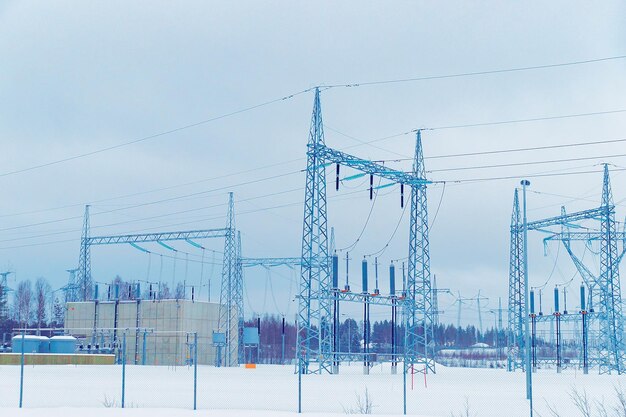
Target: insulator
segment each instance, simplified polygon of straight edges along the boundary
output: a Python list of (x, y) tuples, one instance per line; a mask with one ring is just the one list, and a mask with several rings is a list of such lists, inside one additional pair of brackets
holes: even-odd
[(401, 200), (400, 198), (401, 206), (402, 209), (404, 206), (404, 185), (402, 182), (400, 185)]
[(98, 284), (95, 284), (94, 287), (94, 300), (98, 300)]
[(260, 316), (257, 320), (257, 327), (258, 333), (260, 336), (261, 330), (261, 319)]
[(152, 299), (153, 297), (153, 289), (152, 284), (149, 284), (149, 299)]
[(534, 294), (535, 296), (534, 290), (530, 290), (530, 314), (534, 314), (535, 312), (535, 305)]
[(393, 263), (391, 263), (389, 268), (390, 284), (390, 295), (394, 296), (395, 294), (395, 267)]
[(195, 297), (195, 288), (196, 287), (192, 286), (191, 291), (191, 298), (192, 302), (194, 301)]
[(338, 286), (338, 270), (339, 264), (338, 255), (334, 254), (332, 257), (332, 288), (337, 290)]
[(580, 288), (581, 310), (584, 311), (585, 311), (585, 288), (582, 284)]
[(339, 180), (340, 170), (340, 165), (338, 162), (336, 165), (336, 190), (339, 190), (339, 186), (340, 178)]
[(370, 181), (369, 196), (370, 200), (374, 199), (373, 198), (373, 176), (371, 173), (370, 177)]
[(364, 294), (368, 292), (368, 269), (367, 260), (363, 258), (362, 265), (362, 290)]
[(554, 306), (555, 306), (554, 310), (555, 312), (559, 312), (559, 295), (558, 288), (555, 288), (554, 291)]

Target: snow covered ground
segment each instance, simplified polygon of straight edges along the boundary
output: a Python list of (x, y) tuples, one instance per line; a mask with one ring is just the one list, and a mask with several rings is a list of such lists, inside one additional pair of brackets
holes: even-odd
[[(126, 410), (107, 408), (105, 403), (119, 407), (121, 396), (121, 366), (29, 366), (25, 368), (24, 410), (16, 410), (19, 398), (19, 366), (0, 366), (0, 407), (12, 408), (0, 411), (2, 416), (53, 417), (87, 412), (76, 408), (91, 408), (86, 415), (98, 417), (119, 416), (153, 417), (170, 416), (256, 416), (296, 416), (298, 381), (293, 366), (259, 365), (258, 369), (198, 367), (198, 412), (192, 412), (193, 369), (184, 367), (127, 366), (126, 393)], [(473, 417), (520, 417), (528, 415), (528, 404), (524, 397), (524, 374), (495, 369), (446, 368), (439, 365), (436, 375), (428, 374), (425, 387), (423, 374), (415, 375), (414, 390), (408, 389), (408, 414), (429, 417), (448, 417), (463, 410), (466, 399)], [(363, 375), (361, 365), (342, 366), (340, 375), (303, 375), (303, 411), (310, 416), (345, 415), (345, 410), (355, 408), (357, 395), (363, 397), (366, 387), (373, 403), (373, 414), (402, 414), (402, 374), (390, 375), (388, 365), (374, 367), (368, 376)], [(591, 374), (586, 376), (572, 369), (559, 374), (548, 370), (534, 374), (534, 392), (536, 415), (548, 417), (546, 402), (567, 417), (579, 415), (570, 398), (571, 389), (586, 390), (590, 399), (610, 403), (614, 398), (613, 389), (624, 377)], [(626, 381), (621, 382), (626, 390)]]

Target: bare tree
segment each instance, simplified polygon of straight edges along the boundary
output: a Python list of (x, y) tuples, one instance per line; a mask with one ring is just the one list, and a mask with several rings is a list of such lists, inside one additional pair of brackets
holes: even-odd
[(55, 327), (62, 327), (64, 323), (65, 311), (65, 307), (61, 302), (58, 297), (55, 297), (53, 303), (52, 316), (51, 320), (55, 323)]
[(38, 333), (39, 335), (40, 330), (46, 323), (46, 308), (48, 301), (49, 295), (51, 291), (51, 287), (45, 278), (39, 277), (35, 283), (35, 320), (37, 324)]
[(592, 417), (592, 408), (591, 403), (588, 397), (586, 390), (583, 389), (582, 392), (578, 391), (574, 386), (571, 393), (570, 392), (570, 397), (580, 412), (583, 417)]
[(30, 280), (20, 281), (14, 294), (14, 302), (13, 306), (15, 319), (21, 327), (27, 327), (31, 320), (32, 316), (32, 304), (33, 298), (32, 285)]
[(160, 284), (160, 291), (158, 295), (157, 299), (161, 300), (162, 299), (171, 299), (172, 297), (171, 292), (167, 283), (163, 282), (161, 283)]
[(174, 298), (178, 300), (179, 299), (184, 299), (185, 297), (185, 288), (183, 283), (182, 282), (178, 282), (175, 289)]

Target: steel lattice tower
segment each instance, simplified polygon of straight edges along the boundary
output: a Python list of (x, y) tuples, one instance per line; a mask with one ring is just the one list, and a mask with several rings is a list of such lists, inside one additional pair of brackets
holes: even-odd
[(600, 307), (606, 316), (600, 326), (599, 344), (600, 360), (600, 373), (609, 373), (614, 369), (620, 374), (625, 371), (624, 366), (623, 321), (618, 259), (615, 217), (615, 210), (610, 183), (608, 165), (604, 164), (604, 172), (601, 210), (600, 273), (598, 283), (600, 290)]
[(7, 276), (13, 272), (1, 272), (0, 275), (0, 319), (5, 321), (8, 317), (9, 313), (8, 298), (8, 294), (9, 290)]
[[(331, 331), (331, 283), (328, 242), (326, 181), (324, 161), (318, 155), (318, 147), (325, 144), (324, 138), (319, 89), (315, 89), (314, 105), (307, 147), (307, 160), (302, 247), (302, 264), (299, 297), (297, 348), (301, 373), (331, 371), (332, 364), (331, 349), (332, 336)], [(317, 370), (308, 369), (311, 359), (317, 360), (319, 365)]]
[[(415, 301), (407, 306), (406, 325), (405, 330), (406, 336), (405, 340), (407, 354), (411, 356), (404, 366), (412, 366), (414, 362), (418, 361), (417, 356), (421, 352), (425, 366), (434, 372), (434, 335), (429, 243), (426, 184), (411, 185), (411, 199), (407, 291)], [(413, 174), (420, 178), (425, 178), (425, 170), (420, 130), (417, 131), (416, 144), (413, 168)]]
[(81, 245), (79, 259), (77, 283), (78, 289), (78, 296), (80, 301), (86, 301), (92, 298), (92, 285), (91, 264), (89, 239), (90, 235), (90, 223), (89, 212), (90, 206), (86, 204), (81, 239)]
[[(240, 346), (243, 342), (240, 336), (243, 326), (243, 313), (242, 284), (237, 278), (240, 262), (237, 261), (238, 257), (238, 249), (237, 236), (235, 227), (234, 206), (234, 199), (232, 191), (229, 196), (227, 219), (225, 238), (222, 277), (220, 299), (220, 313), (218, 323), (219, 332), (224, 333), (226, 338), (226, 351), (224, 356), (225, 366), (234, 366), (238, 365), (240, 356)], [(237, 343), (233, 342), (237, 337)]]
[(235, 278), (233, 284), (233, 290), (231, 295), (233, 300), (232, 304), (236, 306), (237, 312), (238, 351), (238, 362), (241, 363), (245, 362), (243, 334), (244, 324), (244, 314), (243, 291), (243, 272), (242, 255), (241, 232), (237, 230), (237, 250), (236, 257)]
[(523, 358), (522, 354), (524, 346), (524, 303), (525, 297), (523, 251), (522, 221), (519, 204), (518, 193), (517, 188), (514, 193), (513, 210), (511, 218), (510, 231), (510, 253), (508, 303), (508, 336), (507, 359), (507, 370), (512, 371), (519, 369), (523, 369)]
[[(567, 214), (563, 206), (559, 216), (535, 221), (528, 223), (528, 230), (540, 230), (546, 232), (549, 227), (560, 226), (560, 233), (556, 232), (544, 239), (544, 243), (553, 240), (562, 242), (581, 276), (590, 288), (589, 305), (598, 296), (599, 302), (595, 304), (599, 326), (599, 333), (596, 348), (600, 374), (615, 371), (619, 374), (626, 372), (623, 336), (623, 321), (619, 271), (619, 264), (623, 256), (618, 254), (617, 245), (620, 234), (616, 229), (615, 212), (610, 183), (608, 165), (604, 165), (602, 200), (600, 207)], [(509, 325), (508, 370), (523, 368), (521, 351), (524, 346), (523, 315), (525, 289), (523, 285), (523, 247), (521, 219), (516, 190), (511, 225), (511, 241), (509, 287)], [(600, 241), (600, 274), (596, 277), (574, 253), (571, 247), (571, 240), (586, 241)], [(570, 225), (583, 220), (594, 220), (600, 222), (600, 232), (570, 232)], [(622, 239), (626, 239), (624, 232)]]
[(64, 287), (65, 297), (65, 302), (74, 302), (78, 300), (78, 296), (77, 291), (78, 287), (76, 283), (76, 273), (79, 269), (73, 269), (66, 270), (69, 274), (68, 284)]

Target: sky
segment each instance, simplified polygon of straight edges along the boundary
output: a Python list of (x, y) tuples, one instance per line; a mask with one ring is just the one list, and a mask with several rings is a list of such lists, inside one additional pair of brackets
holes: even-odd
[[(315, 85), (361, 85), (326, 89), (320, 93), (327, 145), (364, 158), (380, 160), (397, 169), (410, 170), (414, 150), (414, 129), (421, 128), (428, 179), (438, 182), (428, 188), (432, 270), (439, 284), (456, 295), (440, 294), (441, 321), (457, 321), (456, 297), (485, 296), (483, 321), (495, 318), (486, 311), (507, 302), (509, 229), (513, 191), (522, 178), (529, 177), (528, 212), (529, 220), (558, 215), (562, 203), (571, 211), (598, 206), (602, 182), (601, 163), (610, 163), (618, 220), (624, 220), (626, 148), (622, 142), (496, 154), (432, 158), (467, 153), (624, 139), (626, 94), (626, 58), (539, 69), (445, 78), (439, 76), (595, 60), (626, 55), (626, 5), (622, 2), (480, 2), (372, 1), (320, 2), (156, 2), (0, 1), (0, 188), (0, 266), (14, 272), (8, 283), (44, 276), (58, 289), (68, 281), (67, 269), (77, 267), (84, 205), (91, 204), (92, 236), (224, 227), (228, 192), (234, 191), (237, 229), (241, 230), (244, 257), (300, 256), (302, 232), (305, 156)], [(398, 186), (381, 189), (374, 203), (369, 200), (365, 180), (344, 181), (338, 192), (329, 186), (329, 224), (334, 227), (337, 249), (352, 247), (350, 282), (359, 287), (358, 261), (390, 244), (379, 257), (381, 289), (385, 293), (389, 261), (408, 256), (408, 216), (400, 208)], [(92, 252), (93, 280), (106, 283), (118, 274), (128, 280), (185, 281), (200, 288), (200, 297), (218, 299), (222, 240), (205, 241), (206, 254), (186, 243), (176, 243), (177, 254), (157, 245), (146, 245), (150, 255), (128, 246), (95, 247)], [(271, 311), (293, 317), (299, 272), (280, 267), (273, 271), (246, 269), (244, 301), (247, 316)], [(571, 263), (555, 244), (544, 251), (541, 234), (531, 234), (529, 242), (530, 283), (547, 288), (569, 283), (573, 292), (580, 282)], [(463, 304), (463, 323), (477, 321), (475, 302)], [(496, 122), (592, 113), (604, 114), (514, 123), (491, 124)], [(410, 82), (366, 83), (424, 77), (436, 78)], [(581, 247), (592, 266), (598, 255)], [(371, 318), (387, 318), (386, 310), (375, 310)]]

